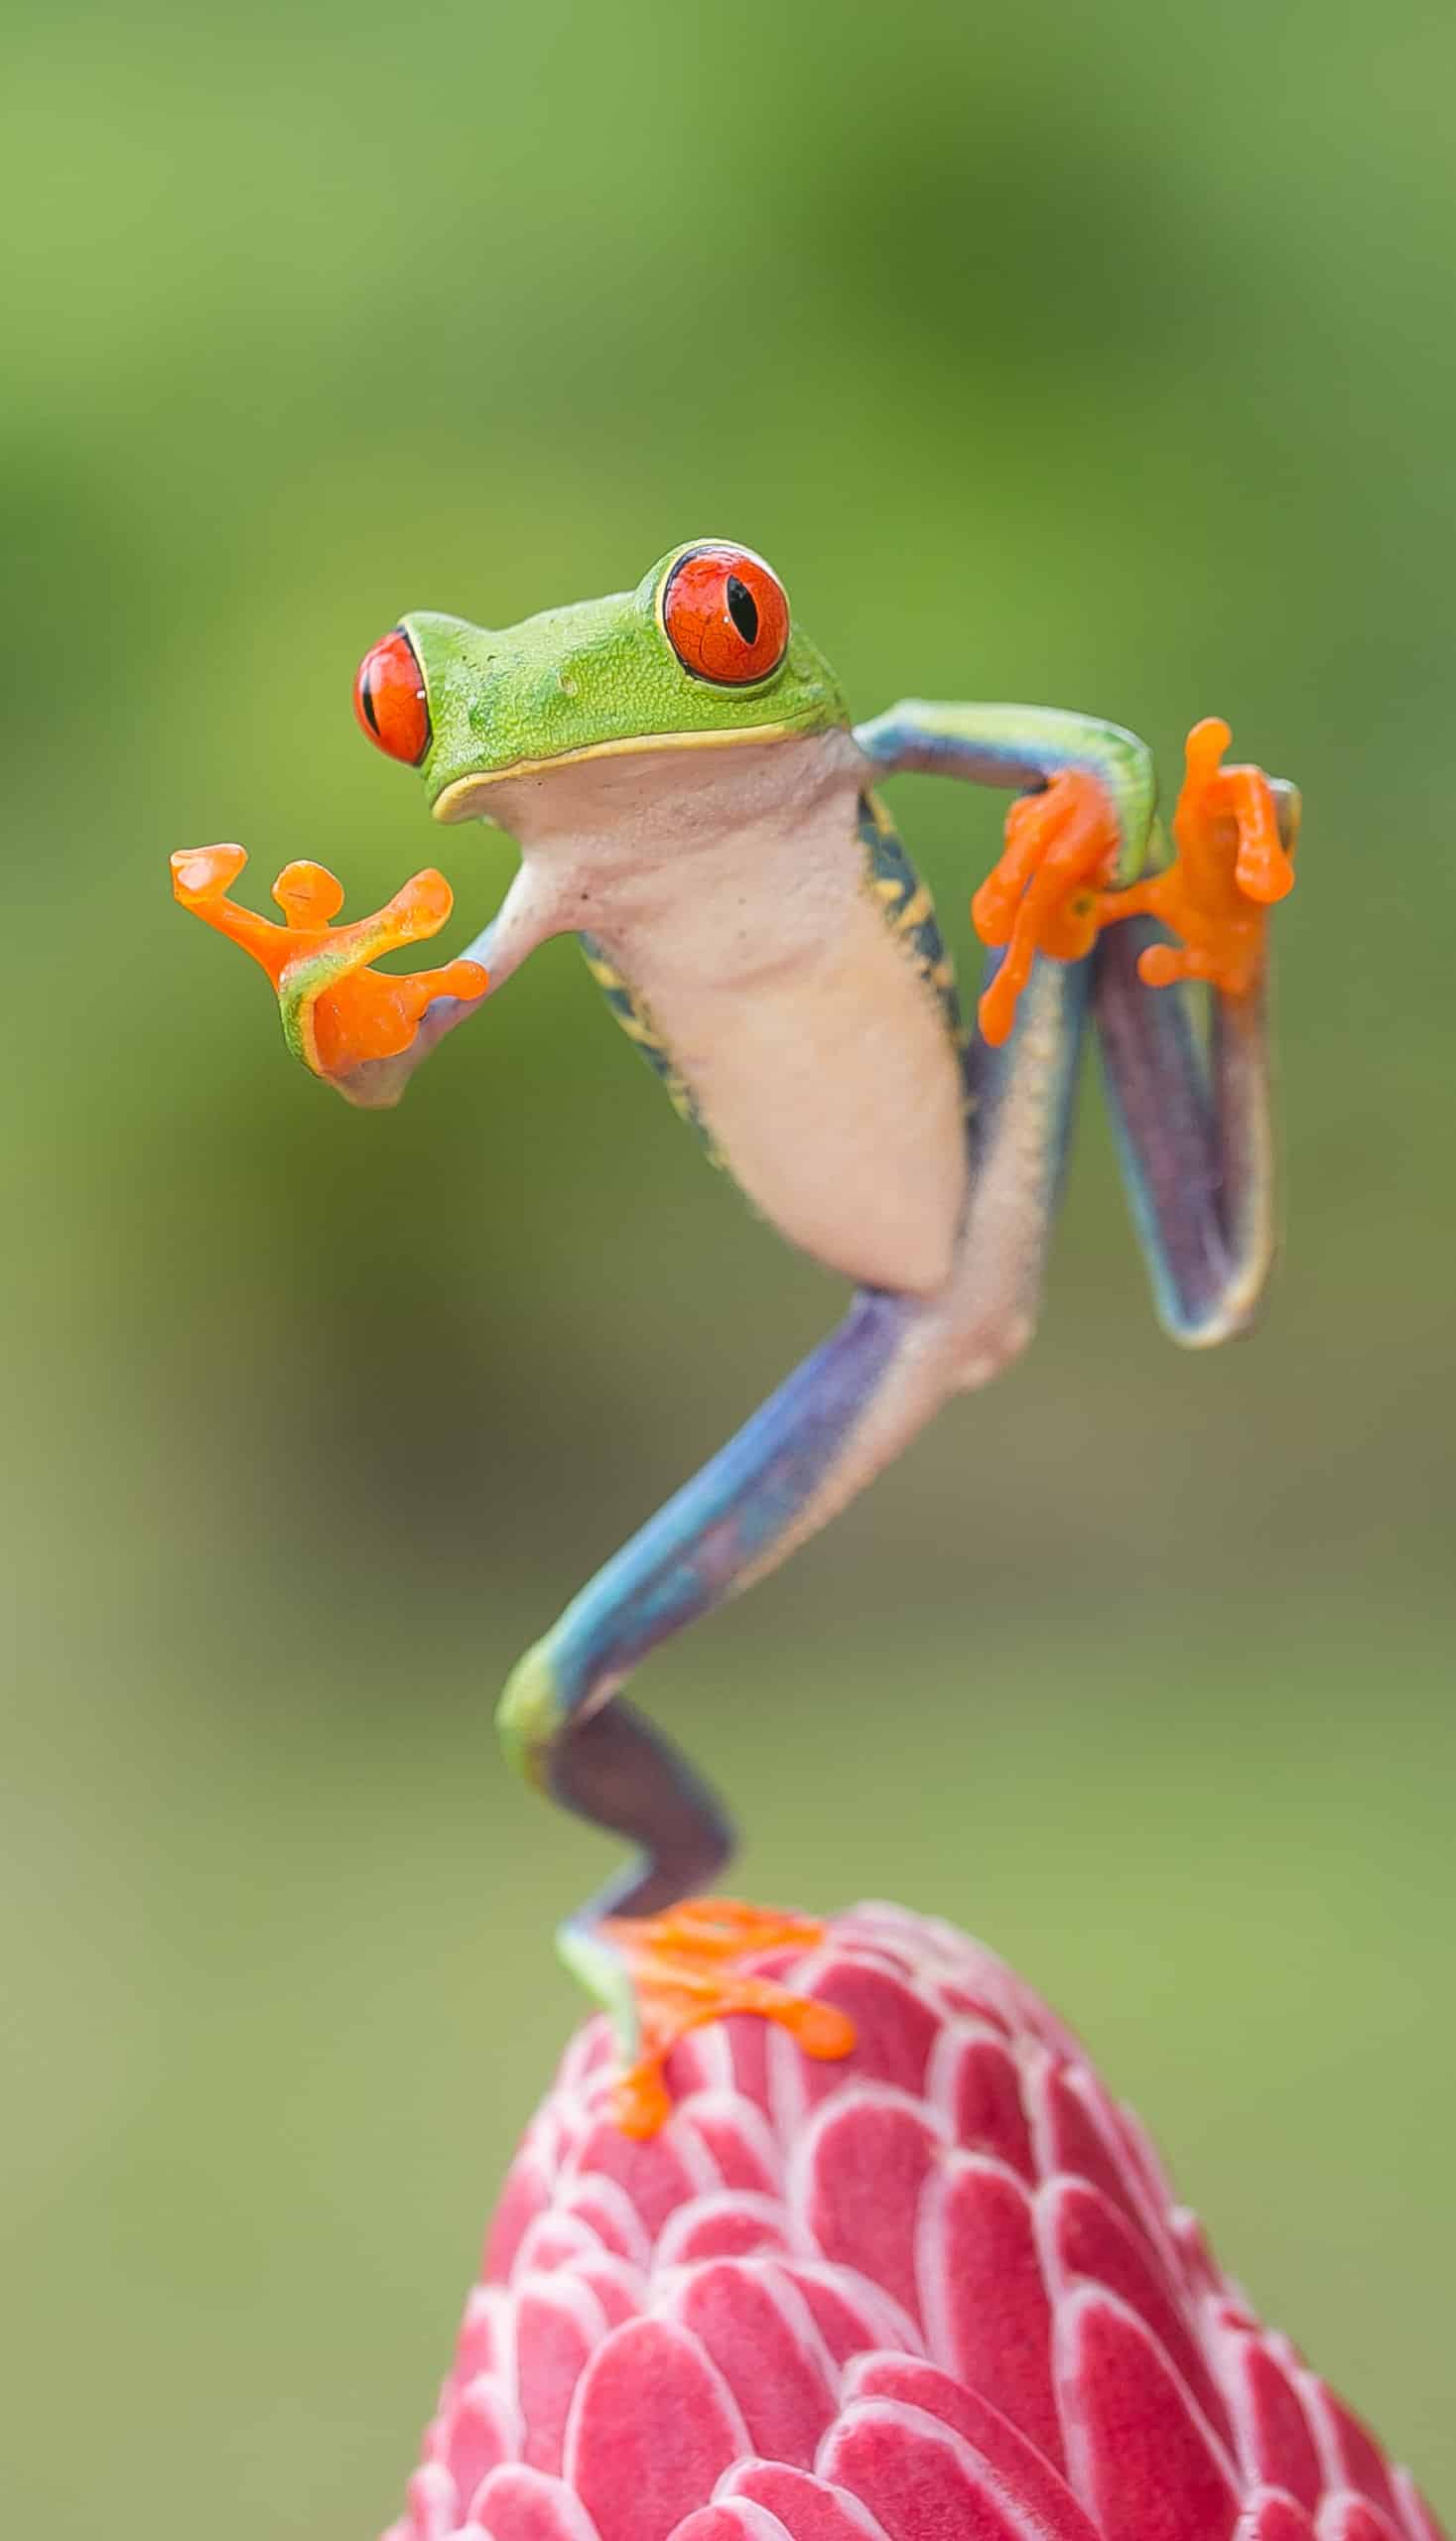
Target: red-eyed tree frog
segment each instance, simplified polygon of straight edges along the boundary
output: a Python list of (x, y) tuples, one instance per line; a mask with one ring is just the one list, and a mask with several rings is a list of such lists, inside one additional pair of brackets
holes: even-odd
[[(1086, 1028), (1097, 1036), (1127, 1190), (1162, 1321), (1176, 1340), (1202, 1347), (1245, 1327), (1263, 1288), (1273, 1238), (1264, 945), (1268, 907), (1290, 889), (1300, 800), (1292, 785), (1223, 761), (1229, 730), (1211, 719), (1190, 733), (1170, 851), (1157, 822), (1150, 753), (1128, 731), (1086, 715), (1030, 706), (903, 703), (860, 726), (764, 559), (726, 540), (696, 540), (667, 554), (631, 592), (552, 610), (497, 632), (440, 613), (411, 613), (364, 657), (354, 693), (361, 728), (386, 755), (420, 770), (436, 821), (494, 823), (518, 842), (521, 864), (496, 915), (458, 961), (406, 979), (370, 969), (378, 953), (435, 935), (453, 904), (442, 876), (422, 871), (375, 917), (333, 928), (343, 894), (320, 866), (292, 864), (275, 884), (281, 926), (226, 898), (244, 852), (213, 847), (173, 858), (177, 897), (270, 970), (291, 1049), (356, 1106), (395, 1105), (416, 1066), (552, 936), (573, 932), (614, 1012), (713, 1154), (778, 1231), (859, 1291), (843, 1324), (580, 1593), (510, 1674), (498, 1717), (506, 1747), (533, 1784), (633, 1847), (627, 1868), (563, 1929), (564, 1955), (614, 2014), (629, 2067), (618, 2104), (624, 2126), (648, 2132), (663, 2116), (662, 2059), (682, 2029), (727, 2008), (767, 2012), (819, 2056), (845, 2052), (847, 2025), (741, 1967), (743, 1955), (808, 1933), (798, 1921), (691, 1899), (727, 1861), (730, 1830), (716, 1798), (618, 1690), (647, 1651), (773, 1568), (869, 1482), (952, 1395), (984, 1385), (1025, 1345), (1034, 1325)], [(932, 904), (881, 804), (879, 782), (904, 770), (933, 771), (1014, 791), (1003, 856), (972, 905), (990, 959), (976, 1028), (963, 1033), (953, 972)], [(1212, 1023), (1202, 1032), (1186, 983), (1203, 983)]]

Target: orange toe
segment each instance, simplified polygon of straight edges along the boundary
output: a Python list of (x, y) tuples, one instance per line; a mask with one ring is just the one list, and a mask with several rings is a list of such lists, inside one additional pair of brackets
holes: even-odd
[(224, 844), (174, 853), (170, 860), (175, 896), (185, 905), (222, 892), (239, 874), (247, 863), (247, 851), (235, 844)]
[(276, 904), (284, 911), (286, 928), (294, 933), (327, 927), (341, 909), (345, 892), (337, 877), (319, 864), (303, 860), (290, 863), (276, 877), (271, 894)]

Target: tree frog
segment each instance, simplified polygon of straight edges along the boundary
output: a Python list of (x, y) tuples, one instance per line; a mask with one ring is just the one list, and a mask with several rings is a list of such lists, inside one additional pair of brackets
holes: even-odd
[[(500, 631), (429, 611), (409, 614), (364, 656), (354, 693), (360, 727), (384, 754), (419, 771), (436, 821), (494, 823), (518, 843), (521, 862), (496, 915), (458, 961), (408, 978), (372, 970), (377, 954), (436, 934), (453, 904), (439, 872), (420, 872), (377, 916), (334, 928), (342, 891), (319, 865), (292, 864), (274, 887), (281, 925), (228, 899), (244, 851), (213, 847), (173, 858), (177, 897), (269, 969), (290, 1048), (355, 1106), (393, 1106), (416, 1066), (555, 934), (574, 933), (613, 1012), (714, 1157), (780, 1233), (858, 1290), (840, 1327), (578, 1595), (509, 1675), (498, 1718), (506, 1748), (534, 1785), (633, 1848), (627, 1867), (563, 1929), (564, 1955), (615, 2015), (629, 2068), (618, 2106), (624, 2125), (645, 2133), (663, 2116), (662, 2059), (683, 2028), (726, 2008), (767, 2012), (819, 2056), (846, 2052), (847, 2025), (754, 1974), (743, 1958), (810, 1929), (738, 1906), (690, 1902), (728, 1857), (729, 1825), (712, 1793), (618, 1689), (655, 1645), (775, 1567), (893, 1459), (949, 1397), (982, 1386), (1022, 1349), (1033, 1329), (1086, 1032), (1097, 1038), (1127, 1191), (1162, 1322), (1178, 1342), (1205, 1347), (1247, 1325), (1266, 1279), (1272, 1237), (1265, 937), (1268, 908), (1291, 888), (1300, 798), (1292, 785), (1224, 761), (1229, 728), (1209, 718), (1190, 733), (1170, 847), (1157, 821), (1151, 755), (1131, 733), (1091, 716), (1042, 707), (905, 702), (860, 725), (764, 558), (726, 539), (696, 539), (661, 558), (633, 591), (547, 611)], [(1004, 853), (972, 904), (990, 959), (974, 1028), (963, 1032), (954, 972), (931, 901), (881, 801), (881, 780), (927, 770), (1012, 791)], [(1202, 984), (1212, 1021), (1200, 1030), (1189, 984)]]

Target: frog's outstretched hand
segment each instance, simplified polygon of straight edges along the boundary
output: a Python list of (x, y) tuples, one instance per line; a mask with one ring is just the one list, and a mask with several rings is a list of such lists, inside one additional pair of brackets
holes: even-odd
[(1295, 790), (1251, 765), (1222, 765), (1232, 735), (1222, 719), (1206, 718), (1191, 729), (1185, 746), (1185, 775), (1172, 826), (1177, 855), (1143, 881), (1109, 889), (1120, 842), (1113, 804), (1095, 776), (1074, 770), (1056, 775), (1041, 793), (1023, 795), (1007, 816), (1003, 854), (972, 902), (973, 922), (987, 946), (1006, 948), (1004, 961), (983, 996), (979, 1018), (985, 1039), (997, 1046), (1008, 1037), (1037, 953), (1075, 961), (1090, 951), (1104, 928), (1135, 916), (1154, 917), (1179, 940), (1146, 944), (1137, 958), (1137, 976), (1150, 988), (1199, 981), (1237, 1001), (1257, 991), (1266, 965), (1266, 912), (1293, 888), (1298, 800)]
[(459, 959), (433, 971), (404, 975), (377, 973), (369, 967), (379, 955), (435, 936), (451, 915), (454, 894), (442, 874), (430, 868), (416, 874), (372, 916), (333, 927), (344, 897), (341, 885), (327, 869), (305, 860), (289, 864), (274, 882), (272, 896), (284, 914), (281, 924), (255, 913), (226, 896), (247, 862), (244, 849), (229, 844), (175, 854), (171, 860), (174, 894), (181, 904), (248, 952), (267, 973), (277, 992), (286, 1041), (311, 1071), (362, 1106), (396, 1101), (408, 1071), (389, 1066), (414, 1048), (422, 1016), (442, 998), (472, 1005), (486, 994), (490, 980), (480, 964)]

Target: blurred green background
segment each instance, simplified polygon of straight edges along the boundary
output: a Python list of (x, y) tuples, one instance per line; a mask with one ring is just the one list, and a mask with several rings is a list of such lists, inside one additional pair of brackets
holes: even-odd
[[(395, 1116), (352, 1116), (287, 1060), (260, 976), (171, 908), (166, 853), (220, 836), (249, 844), (255, 899), (289, 856), (335, 864), (360, 910), (438, 854), (459, 890), (456, 950), (494, 904), (512, 864), (498, 835), (429, 829), (418, 787), (359, 743), (347, 689), (361, 649), (413, 603), (495, 620), (632, 582), (671, 541), (725, 531), (765, 549), (865, 714), (904, 694), (1025, 696), (1108, 712), (1150, 736), (1171, 780), (1185, 724), (1207, 710), (1307, 790), (1304, 877), (1280, 936), (1288, 1255), (1258, 1335), (1210, 1359), (1177, 1357), (1157, 1335), (1092, 1096), (1038, 1346), (773, 1583), (653, 1662), (642, 1691), (742, 1805), (751, 1891), (811, 1903), (887, 1892), (975, 1926), (1062, 2004), (1147, 2118), (1229, 2261), (1451, 2509), (1456, 2503), (1451, 2313), (1452, 1868), (1450, 597), (1456, 560), (1451, 11), (1022, 0), (855, 12), (261, 1), (221, 12), (18, 9), (3, 93), (9, 736), (13, 1489), (22, 1654), (5, 1803), (8, 2529), (62, 2536), (366, 2537), (392, 2510), (448, 2347), (498, 2170), (578, 2009), (547, 1940), (607, 1854), (518, 1791), (493, 1747), (491, 1701), (515, 1652), (839, 1312), (830, 1282), (780, 1249), (703, 1162), (563, 944), (434, 1062)], [(1000, 804), (917, 779), (895, 797), (952, 931), (995, 845)]]

